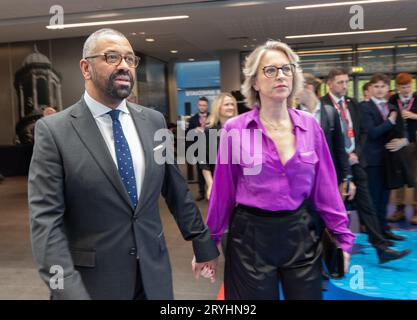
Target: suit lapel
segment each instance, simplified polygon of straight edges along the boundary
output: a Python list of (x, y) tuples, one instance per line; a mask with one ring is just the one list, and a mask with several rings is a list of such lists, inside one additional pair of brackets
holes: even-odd
[(328, 123), (329, 121), (327, 113), (325, 109), (326, 107), (323, 103), (319, 103), (321, 104), (320, 108), (320, 125), (324, 133), (327, 135), (328, 132), (327, 132), (329, 128)]
[(369, 101), (372, 107), (373, 111), (376, 116), (378, 122), (379, 122), (378, 124), (382, 123), (383, 121), (384, 123), (384, 120), (378, 107), (374, 102), (372, 99)]
[(130, 207), (132, 207), (130, 199), (122, 182), (116, 166), (99, 129), (88, 107), (83, 98), (78, 104), (76, 108), (72, 111), (71, 116), (72, 125), (80, 138), (94, 159), (102, 170), (104, 174), (112, 184), (123, 200), (127, 202)]
[(149, 192), (152, 192), (152, 188), (149, 187), (150, 181), (152, 181), (153, 157), (153, 151), (154, 131), (152, 127), (149, 122), (149, 120), (143, 111), (142, 107), (137, 108), (128, 102), (127, 105), (130, 112), (140, 139), (142, 147), (144, 152), (145, 162), (145, 173), (140, 194), (135, 212), (136, 213), (140, 212), (142, 208), (149, 196)]

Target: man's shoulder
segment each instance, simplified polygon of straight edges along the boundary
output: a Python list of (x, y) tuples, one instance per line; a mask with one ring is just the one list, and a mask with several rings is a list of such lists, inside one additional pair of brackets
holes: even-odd
[(145, 117), (151, 121), (160, 121), (165, 122), (165, 118), (163, 114), (160, 112), (156, 110), (154, 110), (145, 106), (129, 102), (128, 105), (128, 107), (135, 111), (139, 113), (142, 113)]

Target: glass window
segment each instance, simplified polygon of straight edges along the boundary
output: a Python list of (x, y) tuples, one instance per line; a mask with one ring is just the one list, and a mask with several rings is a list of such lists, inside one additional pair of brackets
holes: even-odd
[(396, 49), (396, 71), (399, 72), (416, 72), (417, 70), (417, 45), (410, 44), (412, 45), (398, 45)]
[(363, 68), (362, 73), (375, 73), (379, 72), (386, 73), (390, 73), (394, 72), (394, 68), (393, 51), (395, 46), (391, 45), (381, 45), (377, 46), (364, 46), (358, 47), (358, 53), (357, 51), (358, 61), (358, 65)]

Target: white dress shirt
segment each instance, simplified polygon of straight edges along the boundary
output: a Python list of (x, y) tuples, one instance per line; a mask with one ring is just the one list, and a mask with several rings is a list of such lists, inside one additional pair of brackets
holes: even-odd
[[(121, 111), (119, 115), (119, 119), (125, 136), (128, 143), (132, 158), (137, 188), (137, 195), (139, 200), (140, 198), (145, 170), (145, 160), (143, 148), (137, 131), (131, 115), (124, 99), (116, 109)], [(113, 135), (112, 120), (109, 114), (106, 114), (112, 110), (112, 109), (95, 100), (85, 91), (84, 95), (84, 99), (93, 116), (100, 131), (109, 150), (116, 167), (118, 166)]]

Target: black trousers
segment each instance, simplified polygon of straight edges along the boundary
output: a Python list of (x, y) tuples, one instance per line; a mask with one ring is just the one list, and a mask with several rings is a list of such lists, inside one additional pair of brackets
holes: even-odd
[(379, 221), (372, 197), (371, 198), (368, 182), (368, 178), (367, 174), (361, 165), (357, 164), (352, 167), (353, 181), (357, 188), (356, 193), (354, 200), (354, 203), (361, 221), (365, 226), (369, 238), (369, 242), (374, 246), (377, 245), (382, 244), (385, 240), (382, 234)]
[(387, 214), (387, 207), (389, 200), (390, 191), (385, 187), (384, 174), (383, 166), (368, 166), (366, 169), (367, 174), (369, 183), (369, 187), (370, 193), (377, 215), (381, 231), (385, 232), (390, 229), (388, 225), (386, 216)]
[(279, 299), (279, 285), (281, 284), (285, 299), (313, 299), (317, 300), (322, 299), (321, 276), (321, 247), (315, 224), (304, 205), (299, 210), (274, 212), (239, 205), (235, 209), (229, 229), (229, 234), (225, 258), (224, 286), (226, 299), (235, 300), (239, 299), (248, 300), (275, 300)]
[(202, 170), (199, 164), (197, 162), (197, 175), (199, 190), (199, 195), (205, 197), (205, 181), (204, 177), (202, 173)]
[(137, 269), (135, 283), (135, 290), (133, 300), (147, 300), (147, 298), (145, 292), (141, 275), (140, 266), (138, 260)]

